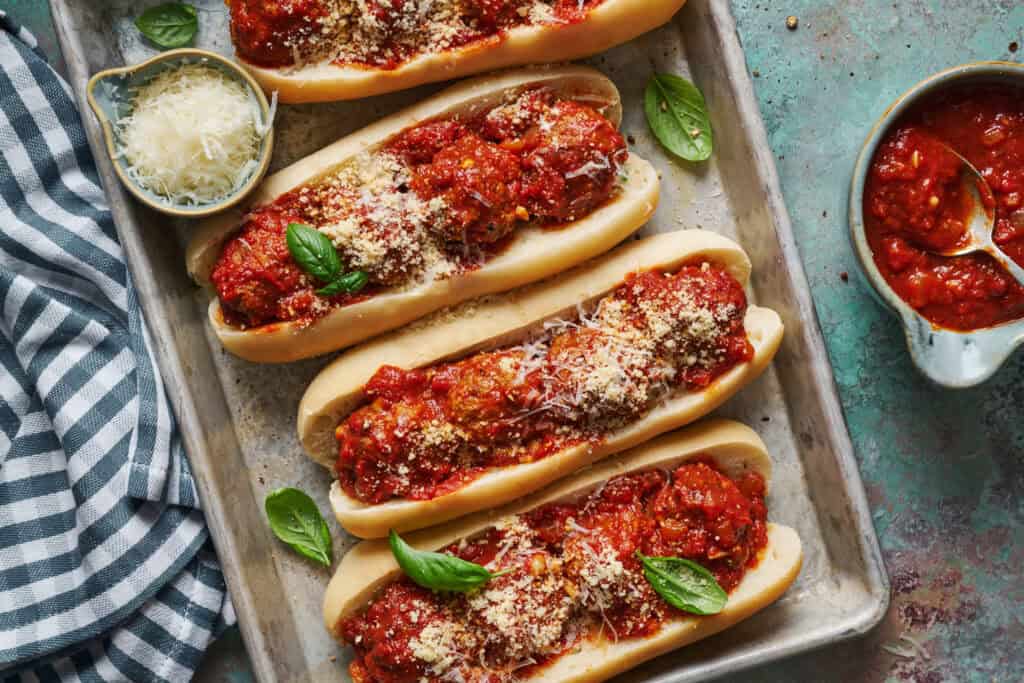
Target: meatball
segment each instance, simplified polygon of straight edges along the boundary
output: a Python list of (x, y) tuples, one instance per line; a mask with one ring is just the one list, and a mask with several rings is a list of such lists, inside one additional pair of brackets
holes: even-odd
[[(422, 434), (435, 417), (429, 406), (422, 402), (401, 401), (394, 403), (378, 400), (361, 408), (338, 426), (335, 433), (339, 448), (336, 470), (341, 486), (351, 495), (364, 502), (376, 504), (398, 497), (418, 498), (452, 474), (458, 443), (435, 445), (435, 457), (417, 457), (425, 454), (419, 450)], [(453, 457), (440, 457), (442, 450)]]
[(376, 221), (369, 216), (349, 217), (337, 223), (324, 227), (324, 231), (332, 240), (348, 269), (364, 271), (371, 283), (393, 287), (409, 280), (420, 271), (424, 263), (423, 232), (410, 216), (406, 206), (392, 212), (381, 212)]
[(535, 129), (528, 133), (524, 140), (527, 152), (523, 159), (524, 174), (522, 196), (529, 212), (543, 222), (568, 222), (584, 216), (605, 202), (613, 193), (618, 172), (628, 155), (624, 139), (611, 122), (590, 107), (565, 99), (554, 104)]
[(549, 390), (558, 405), (564, 405), (565, 417), (603, 425), (620, 424), (645, 409), (655, 390), (652, 380), (657, 377), (654, 359), (648, 351), (637, 348), (633, 343), (591, 328), (575, 328), (556, 336), (552, 341), (548, 356), (552, 379)]
[(336, 428), (335, 435), (339, 448), (336, 469), (341, 486), (351, 495), (365, 502), (378, 503), (397, 497), (417, 499), (431, 496), (436, 486), (452, 476), (464, 443), (462, 433), (448, 428), (434, 394), (437, 383), (430, 373), (385, 365), (378, 370), (366, 385), (365, 392), (371, 402), (355, 411)]
[[(747, 564), (762, 532), (757, 522), (760, 503), (747, 497), (733, 481), (706, 464), (698, 462), (681, 466), (674, 473), (672, 485), (664, 488), (652, 501), (651, 512), (658, 521), (658, 528), (651, 541), (660, 552), (692, 558), (704, 558), (711, 561), (722, 560), (731, 567), (740, 568)], [(733, 588), (722, 584), (726, 590)]]
[(519, 158), (514, 154), (473, 134), (467, 134), (436, 154), (432, 162), (415, 168), (410, 186), (425, 201), (439, 196), (446, 204), (446, 220), (440, 222), (436, 228), (447, 241), (483, 245), (497, 242), (513, 230), (517, 221), (528, 218), (525, 209), (517, 204), (518, 182), (521, 174)]
[(456, 367), (458, 373), (447, 392), (446, 411), (453, 423), (457, 425), (475, 441), (492, 443), (518, 428), (512, 420), (526, 412), (519, 394), (516, 381), (519, 365), (519, 357), (514, 353), (507, 352), (480, 355), (461, 362)]
[(400, 683), (425, 680), (428, 671), (425, 663), (414, 655), (409, 643), (419, 635), (428, 623), (441, 618), (437, 603), (429, 591), (405, 580), (388, 584), (377, 598), (371, 601), (365, 612), (348, 616), (339, 625), (337, 634), (354, 648), (357, 656), (350, 665), (350, 674), (357, 683), (385, 680)]
[(519, 145), (518, 139), (536, 126), (541, 117), (550, 107), (554, 99), (554, 94), (548, 89), (539, 88), (526, 91), (510, 102), (494, 108), (483, 117), (480, 127), (481, 134), (484, 138), (496, 143), (505, 143), (505, 147)]
[(307, 277), (292, 258), (286, 242), (287, 225), (296, 220), (294, 216), (274, 210), (266, 210), (258, 213), (248, 220), (239, 233), (225, 244), (211, 276), (228, 323), (244, 326), (257, 326), (278, 320), (288, 320), (306, 312), (314, 303), (316, 296)]
[[(635, 297), (634, 307), (643, 308), (642, 301), (650, 301), (648, 309), (665, 311), (669, 314), (667, 326), (656, 324), (649, 319), (645, 322), (647, 329), (659, 328), (662, 332), (658, 341), (679, 352), (697, 353), (702, 349), (709, 353), (719, 349), (728, 336), (737, 336), (746, 344), (743, 328), (747, 301), (742, 286), (723, 269), (701, 265), (688, 265), (672, 275), (648, 271), (631, 280), (631, 295)], [(707, 329), (707, 312), (710, 312), (713, 329)]]
[(230, 27), (233, 42), (240, 57), (251, 63), (266, 67), (280, 67), (295, 64), (295, 50), (301, 51), (311, 40), (320, 35), (322, 28), (320, 22), (327, 14), (327, 3), (322, 0), (230, 0)]
[(464, 134), (464, 128), (462, 124), (454, 120), (446, 119), (422, 124), (408, 130), (392, 141), (389, 146), (390, 151), (398, 155), (412, 166), (427, 164), (433, 161), (435, 155), (440, 151), (453, 143)]

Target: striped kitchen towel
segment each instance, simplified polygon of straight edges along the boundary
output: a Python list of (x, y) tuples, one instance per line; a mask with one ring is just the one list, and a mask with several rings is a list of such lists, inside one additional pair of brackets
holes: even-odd
[(211, 640), (234, 616), (196, 495), (196, 490), (147, 339), (147, 332), (73, 99), (67, 86), (34, 50), (32, 38), (12, 25), (0, 11), (0, 252), (0, 679), (11, 681), (188, 681)]

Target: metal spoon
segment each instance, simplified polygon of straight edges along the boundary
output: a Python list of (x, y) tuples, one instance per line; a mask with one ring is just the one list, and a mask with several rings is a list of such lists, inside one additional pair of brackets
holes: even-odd
[(960, 177), (961, 187), (969, 199), (969, 209), (965, 216), (966, 234), (968, 239), (965, 244), (946, 251), (930, 250), (934, 253), (945, 256), (959, 256), (979, 252), (986, 252), (993, 256), (1020, 284), (1024, 286), (1024, 268), (1005, 255), (994, 242), (992, 237), (995, 225), (995, 217), (993, 212), (986, 208), (986, 198), (988, 207), (994, 205), (994, 195), (980, 172), (966, 159), (950, 147), (946, 146), (947, 150), (961, 161)]

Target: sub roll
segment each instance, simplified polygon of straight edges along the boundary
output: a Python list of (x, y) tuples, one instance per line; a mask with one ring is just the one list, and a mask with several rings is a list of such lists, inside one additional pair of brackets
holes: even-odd
[(596, 54), (634, 38), (667, 22), (686, 0), (411, 0), (229, 0), (231, 34), (237, 56), (266, 90), (278, 92), (282, 102), (293, 103), (354, 99), (518, 65), (564, 62)]
[(643, 225), (657, 207), (659, 182), (649, 163), (630, 154), (618, 129), (622, 108), (615, 85), (592, 68), (568, 66), (552, 69), (521, 70), (465, 82), (345, 138), (271, 176), (258, 188), (248, 209), (235, 210), (204, 220), (187, 248), (187, 266), (193, 278), (213, 291), (208, 320), (227, 351), (256, 362), (286, 362), (330, 352), (398, 327), (435, 310), (542, 279), (605, 252)]
[(695, 420), (714, 409), (765, 370), (782, 340), (783, 326), (776, 312), (748, 304), (743, 288), (750, 273), (750, 261), (737, 243), (709, 231), (686, 230), (639, 239), (563, 275), (512, 293), (447, 312), (344, 353), (317, 375), (300, 402), (297, 433), (308, 454), (336, 474), (330, 497), (336, 518), (350, 533), (365, 538), (382, 537), (389, 531), (421, 528), (516, 499), (599, 460)]
[[(802, 559), (801, 541), (793, 529), (769, 522), (765, 499), (770, 480), (770, 461), (763, 443), (752, 430), (736, 422), (713, 420), (656, 439), (506, 507), (407, 536), (409, 544), (422, 551), (440, 551), (483, 566), (495, 576), (481, 586), (462, 593), (428, 591), (403, 574), (385, 540), (363, 541), (346, 554), (330, 583), (323, 604), (327, 630), (355, 651), (349, 670), (356, 683), (419, 681), (548, 681), (562, 683), (596, 683), (734, 625), (776, 601), (798, 577)], [(714, 607), (669, 604), (663, 590), (647, 578), (641, 556), (685, 560), (707, 570), (724, 593)]]

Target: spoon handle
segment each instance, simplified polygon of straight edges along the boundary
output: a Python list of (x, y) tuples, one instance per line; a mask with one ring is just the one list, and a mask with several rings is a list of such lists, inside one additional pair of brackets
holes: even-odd
[(990, 253), (992, 253), (1017, 281), (1022, 286), (1024, 286), (1024, 267), (1022, 267), (1006, 255), (997, 247), (992, 243)]

